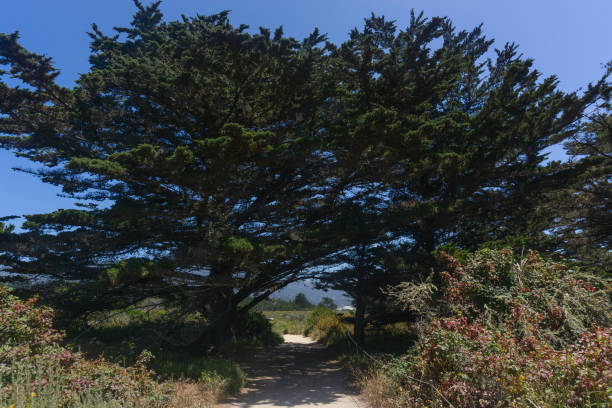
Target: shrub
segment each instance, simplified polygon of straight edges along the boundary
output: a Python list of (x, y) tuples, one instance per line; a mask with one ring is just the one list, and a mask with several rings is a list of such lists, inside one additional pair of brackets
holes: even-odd
[(272, 324), (261, 312), (249, 312), (240, 319), (235, 326), (240, 330), (235, 334), (239, 341), (245, 342), (251, 345), (257, 345), (270, 346), (277, 345), (283, 342), (283, 338), (278, 333), (274, 332)]
[(316, 306), (313, 310), (308, 316), (306, 320), (306, 323), (304, 331), (304, 336), (309, 336), (311, 331), (313, 330), (316, 325), (322, 318), (330, 316), (335, 316), (335, 312), (328, 308), (324, 306)]
[(373, 405), (380, 407), (421, 407), (431, 404), (432, 394), (429, 384), (434, 384), (438, 393), (436, 399), (449, 401), (456, 407), (500, 407), (568, 406), (577, 407), (608, 406), (612, 400), (612, 344), (610, 282), (569, 269), (563, 265), (545, 261), (532, 251), (526, 258), (515, 258), (509, 250), (483, 250), (469, 256), (464, 265), (449, 255), (441, 254), (450, 267), (438, 277), (441, 283), (437, 298), (429, 306), (434, 315), (413, 352), (374, 368), (364, 381), (365, 394)]
[(9, 289), (0, 286), (0, 345), (0, 361), (6, 361), (10, 356), (5, 354), (11, 351), (17, 353), (14, 357), (24, 356), (32, 354), (38, 354), (50, 347), (55, 347), (63, 335), (52, 328), (53, 312), (49, 307), (36, 307), (36, 298), (32, 298), (24, 302), (11, 294)]
[[(246, 375), (242, 369), (236, 364), (229, 363), (224, 360), (208, 360), (206, 364), (203, 365), (203, 369), (201, 373), (200, 380), (205, 380), (205, 383), (207, 379), (216, 377), (216, 380), (212, 380), (212, 382), (218, 382), (215, 388), (219, 388), (228, 394), (237, 394), (246, 382)], [(223, 380), (219, 383), (219, 379)]]
[(346, 330), (340, 317), (335, 312), (328, 308), (323, 306), (317, 306), (308, 317), (304, 334), (318, 341), (327, 346), (336, 345), (346, 340)]
[(541, 337), (559, 347), (574, 343), (587, 331), (597, 327), (612, 327), (612, 309), (610, 299), (612, 292), (612, 281), (571, 269), (562, 264), (546, 261), (533, 252), (519, 259), (509, 250), (491, 250), (485, 249), (473, 254), (465, 264), (461, 264), (454, 258), (444, 253), (440, 255), (449, 264), (449, 269), (441, 273), (442, 285), (441, 310), (438, 315), (449, 316), (463, 315), (472, 320), (485, 319), (488, 326), (493, 326), (506, 322), (513, 322), (511, 328), (515, 331), (529, 330), (534, 323), (539, 329), (533, 334)]
[[(0, 286), (0, 407), (26, 408), (45, 407), (94, 407), (209, 407), (220, 393), (235, 393), (245, 384), (245, 376), (240, 367), (227, 361), (200, 356), (190, 356), (176, 352), (161, 352), (156, 356), (145, 350), (140, 353), (132, 366), (124, 367), (109, 362), (102, 357), (92, 360), (88, 360), (60, 344), (63, 334), (52, 328), (53, 312), (49, 307), (36, 306), (36, 298), (23, 301), (11, 294), (10, 290)], [(161, 383), (155, 379), (147, 365), (154, 366), (167, 381)], [(180, 381), (171, 381), (171, 377), (189, 377)]]

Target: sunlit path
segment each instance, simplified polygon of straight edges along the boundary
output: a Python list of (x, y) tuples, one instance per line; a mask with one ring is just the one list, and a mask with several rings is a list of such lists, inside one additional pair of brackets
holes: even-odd
[(247, 386), (240, 395), (227, 401), (222, 407), (226, 408), (233, 407), (245, 408), (250, 407), (270, 408), (283, 407), (292, 407), (296, 408), (307, 407), (354, 408), (363, 406), (357, 401), (357, 392), (349, 387), (350, 379), (339, 363), (320, 345), (306, 337), (298, 335), (284, 335), (285, 343), (270, 350), (265, 350), (243, 364), (248, 376)]

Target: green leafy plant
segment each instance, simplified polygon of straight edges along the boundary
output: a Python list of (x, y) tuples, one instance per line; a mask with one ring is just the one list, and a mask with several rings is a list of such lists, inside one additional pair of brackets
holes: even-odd
[[(555, 406), (590, 407), (608, 406), (612, 397), (612, 325), (611, 282), (570, 269), (562, 264), (546, 261), (533, 252), (524, 257), (517, 257), (509, 250), (484, 249), (468, 256), (464, 263), (445, 253), (440, 254), (449, 267), (439, 275), (439, 291), (428, 306), (432, 311), (432, 317), (413, 351), (375, 368), (363, 381), (364, 393), (376, 407), (421, 407), (430, 405), (433, 391), (438, 402), (450, 401), (455, 407), (512, 407)], [(405, 285), (392, 292), (398, 294)]]
[[(215, 359), (201, 355), (190, 355), (180, 352), (139, 350), (130, 360), (133, 364), (125, 367), (102, 358), (88, 359), (81, 354), (61, 345), (65, 335), (52, 327), (54, 314), (52, 308), (36, 305), (36, 297), (24, 301), (13, 295), (10, 289), (0, 286), (0, 398), (0, 407), (28, 408), (65, 407), (81, 408), (90, 407), (185, 407), (209, 405), (220, 393), (236, 393), (245, 384), (245, 374), (237, 365), (221, 359)], [(196, 399), (186, 393), (190, 388)], [(137, 313), (138, 318), (144, 317)]]

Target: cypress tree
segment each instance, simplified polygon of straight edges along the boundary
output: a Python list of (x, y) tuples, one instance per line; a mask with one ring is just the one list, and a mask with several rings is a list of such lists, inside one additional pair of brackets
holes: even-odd
[(12, 256), (3, 258), (15, 271), (52, 278), (102, 281), (123, 296), (144, 287), (148, 296), (180, 295), (188, 309), (201, 311), (210, 322), (217, 342), (221, 342), (242, 300), (254, 295), (254, 303), (299, 277), (309, 260), (302, 254), (313, 245), (296, 234), (304, 223), (312, 193), (307, 186), (318, 178), (325, 159), (316, 152), (320, 144), (317, 124), (328, 87), (325, 69), (324, 37), (316, 31), (302, 42), (285, 36), (281, 27), (274, 32), (264, 29), (250, 35), (247, 25), (231, 26), (227, 12), (164, 23), (158, 1), (146, 7), (136, 0), (137, 10), (130, 27), (116, 28), (113, 36), (104, 35), (94, 24), (91, 39), (90, 70), (81, 75), (73, 88), (60, 87), (55, 81), (58, 74), (50, 58), (29, 52), (18, 43), (18, 34), (0, 34), (0, 64), (10, 67), (8, 74), (23, 85), (0, 84), (0, 146), (45, 166), (34, 173), (44, 181), (61, 187), (64, 195), (76, 199), (82, 208), (26, 216), (25, 231), (3, 245)]
[(587, 169), (578, 180), (554, 196), (546, 204), (555, 217), (551, 230), (551, 241), (557, 243), (553, 247), (556, 252), (560, 252), (566, 257), (586, 263), (605, 271), (612, 270), (612, 255), (610, 250), (612, 243), (612, 120), (608, 94), (587, 116), (583, 132), (566, 142), (566, 147), (573, 160), (565, 165), (572, 168), (579, 167)]
[[(486, 242), (521, 237), (531, 244), (538, 244), (551, 226), (550, 214), (541, 212), (542, 203), (552, 194), (583, 178), (585, 167), (547, 163), (546, 148), (581, 135), (581, 119), (585, 109), (598, 100), (607, 87), (607, 76), (591, 86), (581, 95), (559, 91), (557, 77), (543, 77), (533, 66), (533, 61), (520, 55), (515, 44), (507, 44), (494, 52), (494, 58), (486, 58), (492, 42), (484, 36), (480, 27), (467, 31), (457, 31), (447, 18), (426, 19), (413, 13), (409, 26), (401, 30), (393, 22), (374, 15), (365, 21), (364, 28), (351, 31), (350, 39), (334, 50), (333, 64), (340, 86), (332, 103), (329, 133), (333, 134), (333, 151), (338, 164), (328, 202), (340, 208), (359, 207), (355, 212), (361, 221), (367, 213), (376, 213), (377, 234), (352, 234), (349, 223), (339, 221), (333, 225), (352, 239), (346, 247), (354, 254), (348, 268), (332, 269), (322, 283), (336, 287), (348, 286), (354, 281), (359, 261), (354, 249), (364, 246), (371, 254), (374, 248), (389, 248), (388, 255), (402, 256), (404, 280), (424, 279), (435, 265), (434, 251), (442, 245), (452, 245), (465, 249), (474, 249)], [(362, 223), (362, 231), (371, 230), (372, 224)], [(368, 272), (375, 276), (381, 274), (372, 266)], [(361, 285), (373, 289), (366, 279)], [(376, 197), (374, 203), (364, 197)]]
[[(80, 208), (26, 216), (25, 234), (2, 234), (2, 262), (20, 273), (105, 284), (109, 292), (133, 301), (133, 293), (179, 298), (185, 309), (203, 312), (218, 343), (222, 341), (233, 318), (284, 285), (301, 278), (321, 276), (321, 284), (346, 290), (358, 300), (359, 315), (366, 314), (363, 305), (380, 294), (379, 288), (400, 278), (415, 279), (429, 273), (434, 263), (433, 250), (447, 243), (471, 250), (482, 243), (520, 235), (537, 242), (550, 226), (549, 215), (537, 213), (545, 199), (575, 183), (596, 163), (608, 163), (601, 156), (574, 166), (546, 162), (546, 148), (584, 135), (581, 116), (608, 88), (605, 77), (581, 94), (560, 92), (556, 77), (545, 78), (509, 43), (487, 58), (492, 43), (479, 28), (458, 32), (447, 18), (426, 19), (413, 13), (408, 27), (401, 29), (383, 17), (371, 16), (338, 47), (328, 43), (316, 30), (302, 42), (285, 36), (281, 29), (250, 34), (247, 26), (232, 27), (225, 12), (164, 23), (158, 1), (146, 7), (136, 0), (137, 11), (129, 28), (118, 28), (111, 37), (92, 26), (90, 70), (81, 75), (74, 88), (59, 87), (51, 58), (29, 52), (18, 43), (18, 34), (0, 34), (0, 65), (8, 67), (1, 77), (11, 76), (26, 86), (0, 81), (0, 145), (44, 166), (32, 172), (80, 202)], [(605, 171), (593, 170), (590, 184), (604, 187)]]

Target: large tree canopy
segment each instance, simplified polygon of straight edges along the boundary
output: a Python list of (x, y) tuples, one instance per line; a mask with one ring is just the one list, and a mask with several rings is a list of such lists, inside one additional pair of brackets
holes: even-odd
[(564, 255), (575, 260), (588, 263), (611, 274), (612, 270), (612, 119), (610, 112), (609, 95), (601, 104), (586, 114), (588, 121), (584, 126), (584, 131), (567, 141), (568, 152), (578, 164), (588, 169), (579, 180), (551, 197), (547, 204), (554, 209), (551, 213), (556, 214), (553, 237)]
[(380, 286), (393, 280), (424, 274), (432, 264), (432, 250), (445, 243), (471, 249), (482, 242), (521, 234), (537, 240), (547, 228), (537, 210), (543, 197), (579, 179), (589, 165), (545, 164), (545, 148), (579, 136), (584, 111), (608, 88), (604, 78), (580, 95), (558, 91), (556, 77), (543, 78), (511, 43), (495, 51), (496, 58), (486, 59), (492, 43), (477, 29), (458, 32), (447, 18), (426, 19), (413, 13), (409, 26), (399, 31), (395, 23), (373, 15), (341, 45), (329, 44), (317, 30), (302, 42), (285, 36), (282, 30), (251, 32), (247, 26), (232, 27), (226, 12), (165, 23), (157, 2), (147, 7), (136, 1), (137, 11), (131, 25), (109, 36), (92, 26), (90, 68), (71, 89), (59, 86), (51, 59), (28, 51), (19, 44), (17, 34), (0, 34), (0, 65), (5, 66), (0, 84), (0, 146), (45, 166), (33, 173), (81, 203), (81, 208), (26, 216), (23, 234), (3, 233), (0, 260), (17, 273), (103, 283), (114, 293), (146, 287), (145, 295), (179, 294), (189, 309), (202, 311), (223, 333), (226, 320), (294, 280), (327, 272), (323, 283), (349, 291), (362, 302), (375, 297)]
[(179, 22), (164, 23), (157, 4), (145, 7), (136, 2), (138, 9), (130, 28), (118, 28), (116, 36), (108, 37), (93, 26), (89, 72), (82, 74), (73, 90), (60, 87), (53, 82), (57, 74), (49, 59), (26, 51), (18, 43), (16, 34), (0, 36), (0, 62), (10, 67), (10, 74), (28, 86), (12, 88), (3, 83), (0, 92), (2, 145), (48, 167), (35, 173), (46, 181), (61, 186), (64, 194), (85, 203), (82, 210), (59, 210), (53, 213), (27, 216), (26, 233), (15, 239), (11, 261), (21, 271), (82, 280), (97, 279), (102, 270), (112, 285), (137, 281), (171, 281), (175, 287), (200, 288), (194, 307), (213, 307), (219, 316), (250, 295), (265, 295), (295, 279), (309, 263), (301, 256), (310, 243), (298, 238), (312, 194), (308, 187), (318, 176), (325, 159), (316, 153), (320, 144), (317, 123), (327, 91), (324, 50), (316, 46), (325, 39), (316, 32), (302, 42), (284, 36), (281, 29), (249, 34), (246, 26), (231, 27), (226, 12), (206, 17), (185, 18)]
[(471, 31), (456, 31), (447, 18), (426, 19), (413, 13), (409, 27), (399, 31), (394, 23), (375, 16), (367, 20), (362, 30), (353, 30), (348, 41), (333, 50), (334, 76), (340, 84), (327, 130), (334, 144), (333, 152), (340, 164), (332, 180), (330, 202), (342, 201), (343, 216), (336, 216), (333, 223), (347, 244), (335, 257), (337, 265), (322, 275), (322, 285), (349, 291), (356, 301), (357, 317), (363, 316), (366, 305), (375, 306), (385, 282), (424, 278), (434, 264), (433, 251), (443, 244), (472, 250), (485, 242), (520, 237), (534, 247), (539, 247), (552, 223), (553, 214), (541, 210), (542, 200), (565, 186), (582, 182), (587, 164), (565, 165), (547, 162), (546, 149), (565, 140), (572, 140), (582, 134), (583, 111), (596, 104), (608, 87), (603, 79), (580, 94), (559, 91), (556, 77), (542, 78), (530, 59), (523, 58), (512, 43), (494, 51), (494, 58), (486, 58), (492, 42), (484, 37), (479, 26)]

